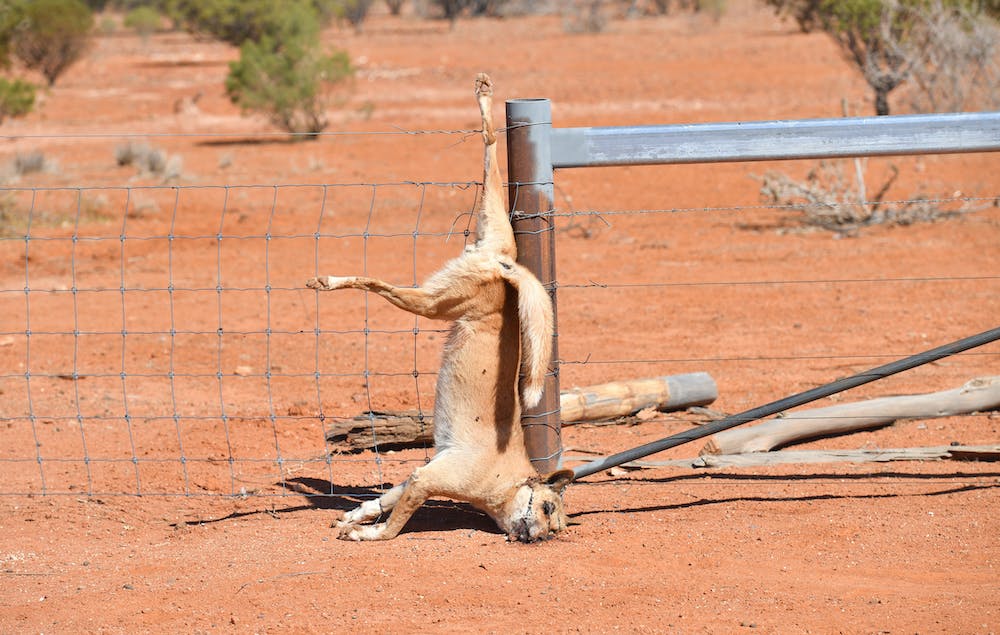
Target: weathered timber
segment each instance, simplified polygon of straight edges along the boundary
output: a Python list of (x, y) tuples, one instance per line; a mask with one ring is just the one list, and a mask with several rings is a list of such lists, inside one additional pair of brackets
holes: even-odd
[[(564, 423), (609, 419), (630, 415), (650, 407), (665, 411), (677, 410), (711, 403), (717, 396), (716, 384), (708, 373), (694, 373), (614, 382), (570, 390), (560, 394), (560, 406)], [(347, 451), (358, 451), (376, 447), (400, 447), (427, 446), (433, 443), (433, 419), (430, 413), (404, 412), (366, 412), (347, 420), (334, 422), (326, 437), (328, 442)]]
[[(859, 463), (905, 461), (951, 460), (962, 461), (1000, 461), (1000, 444), (975, 446), (950, 446), (849, 450), (787, 450), (772, 452), (729, 455), (704, 455), (692, 458), (661, 460), (641, 460), (624, 463), (621, 468), (632, 469), (670, 467), (691, 468), (712, 468), (745, 467), (791, 464), (816, 464), (846, 462)], [(590, 456), (567, 456), (563, 459), (568, 462), (591, 460)]]
[(432, 417), (428, 414), (422, 414), (415, 411), (408, 412), (366, 412), (347, 420), (335, 422), (327, 435), (327, 441), (347, 451), (359, 451), (373, 448), (376, 444), (383, 447), (400, 447), (429, 446), (433, 444), (433, 430)]
[(635, 413), (650, 407), (663, 411), (677, 410), (712, 403), (718, 396), (716, 384), (708, 372), (693, 373), (613, 382), (569, 390), (562, 393), (560, 398), (561, 416), (563, 423), (609, 419)]
[(881, 427), (902, 419), (924, 419), (997, 409), (1000, 405), (1000, 377), (985, 377), (971, 380), (960, 388), (927, 394), (886, 397), (826, 407), (793, 412), (754, 426), (723, 431), (711, 436), (700, 452), (701, 455), (728, 455), (768, 451), (808, 440)]
[(952, 446), (851, 450), (787, 450), (774, 452), (725, 455), (702, 455), (692, 462), (692, 467), (745, 467), (788, 464), (832, 463), (841, 462), (863, 463), (872, 462), (948, 460), (972, 460), (993, 461), (1000, 460), (1000, 444), (991, 446)]

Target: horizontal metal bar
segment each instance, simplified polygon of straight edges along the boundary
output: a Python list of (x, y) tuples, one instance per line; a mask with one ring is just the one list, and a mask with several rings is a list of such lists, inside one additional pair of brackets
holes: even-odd
[(626, 165), (776, 160), (793, 159), (980, 152), (1000, 150), (1000, 112), (979, 112), (850, 118), (647, 126), (560, 128), (551, 129), (551, 155), (554, 168)]

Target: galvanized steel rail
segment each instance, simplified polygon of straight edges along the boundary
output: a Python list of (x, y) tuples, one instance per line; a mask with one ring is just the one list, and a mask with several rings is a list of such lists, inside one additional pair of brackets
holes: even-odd
[(827, 119), (619, 127), (594, 127), (551, 129), (552, 167), (557, 168), (652, 164), (674, 164), (924, 154), (983, 152), (1000, 150), (1000, 112), (984, 112)]

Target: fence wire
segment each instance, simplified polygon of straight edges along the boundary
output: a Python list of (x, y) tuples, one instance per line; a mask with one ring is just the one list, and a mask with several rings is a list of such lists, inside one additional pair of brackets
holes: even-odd
[[(382, 409), (411, 410), (416, 422), (429, 422), (440, 346), (446, 327), (396, 311), (362, 293), (324, 294), (304, 288), (305, 279), (316, 275), (358, 273), (414, 286), (457, 253), (468, 238), (481, 183), (462, 181), (224, 186), (187, 185), (116, 187), (1, 188), (0, 402), (2, 494), (175, 495), (334, 494), (334, 483), (381, 484), (396, 477), (400, 465), (429, 460), (431, 448), (401, 453), (379, 439), (375, 414)], [(556, 282), (566, 302), (579, 305), (573, 295), (683, 288), (786, 287), (796, 285), (994, 284), (1000, 277), (996, 271), (972, 275), (798, 278), (623, 282), (608, 270), (606, 279)], [(828, 352), (674, 356), (628, 355), (597, 359), (567, 355), (561, 366), (678, 366), (816, 361), (843, 363), (900, 356), (911, 351), (887, 350), (862, 355)], [(609, 218), (757, 212), (774, 204), (680, 209), (550, 210), (559, 231), (569, 231), (579, 219), (600, 219), (611, 232)], [(373, 453), (349, 453), (330, 442), (335, 427), (368, 428)], [(985, 203), (997, 198), (959, 197), (940, 201), (949, 204)], [(997, 351), (966, 353), (996, 359)], [(663, 415), (654, 422), (676, 421)]]

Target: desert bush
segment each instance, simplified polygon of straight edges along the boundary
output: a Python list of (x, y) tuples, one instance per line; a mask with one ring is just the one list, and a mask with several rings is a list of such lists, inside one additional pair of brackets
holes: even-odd
[(115, 150), (115, 161), (118, 166), (128, 166), (140, 164), (152, 149), (144, 143), (129, 142), (124, 145), (117, 146)]
[(807, 33), (821, 27), (821, 8), (826, 0), (764, 0), (765, 4), (773, 8), (779, 16), (793, 18), (802, 32)]
[(245, 41), (241, 47), (240, 60), (230, 63), (230, 72), (226, 80), (226, 90), (231, 100), (245, 111), (263, 112), (276, 126), (293, 133), (304, 133), (314, 136), (327, 127), (326, 108), (329, 103), (330, 87), (349, 78), (353, 73), (347, 53), (340, 51), (329, 54), (323, 53), (319, 40), (319, 26), (313, 9), (304, 2), (287, 7), (282, 30), (275, 36), (264, 36), (258, 41)]
[(88, 45), (94, 18), (89, 8), (79, 0), (21, 0), (17, 8), (20, 19), (12, 39), (12, 50), (27, 68), (41, 72), (51, 86), (68, 67), (80, 58)]
[(17, 152), (11, 160), (0, 167), (0, 184), (5, 185), (18, 182), (25, 175), (55, 170), (55, 164), (47, 159), (42, 151), (35, 150), (27, 152)]
[(104, 195), (92, 196), (82, 194), (76, 198), (75, 205), (50, 208), (41, 207), (10, 191), (0, 192), (0, 237), (26, 237), (34, 226), (66, 226), (79, 223), (107, 222), (110, 218), (106, 211), (109, 202)]
[(29, 83), (18, 79), (10, 80), (0, 77), (0, 124), (6, 117), (20, 117), (26, 115), (32, 110), (35, 100), (35, 88)]
[(361, 26), (367, 17), (370, 10), (375, 0), (329, 0), (323, 7), (323, 12), (329, 12), (330, 16), (347, 22), (357, 31), (361, 31)]
[(181, 176), (182, 158), (178, 155), (168, 155), (164, 150), (150, 146), (146, 143), (129, 141), (127, 144), (116, 146), (114, 155), (117, 166), (130, 166), (135, 167), (140, 175), (158, 177), (165, 182), (175, 180)]
[[(890, 114), (888, 94), (914, 76), (926, 98), (918, 101), (918, 109), (955, 109), (956, 99), (945, 99), (949, 93), (957, 91), (963, 101), (967, 95), (984, 92), (974, 87), (983, 83), (996, 93), (997, 73), (996, 54), (997, 28), (988, 16), (1000, 16), (1000, 0), (764, 0), (781, 15), (793, 17), (803, 31), (821, 29), (834, 39), (847, 59), (858, 68), (873, 91), (876, 115)], [(953, 105), (944, 108), (936, 104), (948, 101)]]
[(37, 150), (24, 153), (17, 153), (12, 161), (12, 167), (14, 172), (18, 175), (23, 175), (45, 171), (49, 164), (43, 152)]
[(282, 4), (266, 0), (177, 0), (170, 8), (170, 16), (190, 32), (206, 34), (238, 47), (248, 40), (258, 40), (266, 34), (273, 34), (276, 29), (275, 25), (281, 22)]
[(765, 204), (801, 212), (796, 221), (801, 225), (831, 231), (843, 236), (853, 235), (863, 228), (877, 224), (908, 225), (920, 222), (931, 222), (968, 211), (964, 205), (957, 208), (948, 209), (940, 202), (919, 194), (904, 201), (886, 201), (886, 195), (898, 176), (898, 168), (890, 164), (890, 174), (873, 195), (868, 197), (863, 175), (862, 160), (855, 160), (855, 175), (852, 179), (846, 175), (843, 161), (822, 161), (808, 172), (804, 180), (797, 180), (781, 172), (771, 171), (757, 178), (761, 184), (760, 194)]
[(453, 24), (460, 16), (465, 15), (473, 17), (498, 17), (505, 14), (513, 2), (509, 0), (429, 0), (417, 4), (418, 12), (422, 17), (436, 19), (446, 19)]
[(10, 66), (12, 54), (13, 40), (18, 31), (21, 27), (23, 22), (20, 11), (20, 3), (7, 0), (0, 0), (0, 67), (7, 68)]
[(951, 112), (965, 110), (990, 110), (1000, 106), (1000, 25), (965, 4), (947, 4), (942, 0), (931, 0), (920, 5), (916, 11), (921, 37), (909, 55), (915, 61), (911, 68), (910, 108), (917, 112)]
[(281, 34), (287, 27), (289, 14), (299, 13), (304, 5), (312, 10), (317, 29), (336, 16), (335, 5), (345, 0), (293, 0), (282, 2), (270, 0), (166, 0), (165, 12), (176, 23), (192, 33), (205, 34), (238, 47), (248, 41), (259, 41), (265, 36), (281, 39)]
[(563, 30), (569, 33), (600, 33), (606, 28), (609, 19), (604, 0), (563, 0), (561, 11)]
[(368, 11), (372, 8), (373, 0), (339, 0), (336, 5), (336, 15), (338, 19), (345, 20), (357, 31), (361, 31), (361, 27), (368, 15)]
[(104, 36), (109, 36), (115, 34), (118, 30), (119, 26), (116, 20), (112, 17), (108, 16), (103, 16), (97, 26), (97, 32)]
[(149, 6), (141, 6), (130, 10), (125, 16), (124, 21), (124, 26), (135, 30), (143, 39), (148, 38), (151, 34), (156, 32), (161, 26), (162, 17), (159, 11)]

